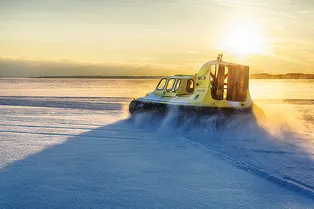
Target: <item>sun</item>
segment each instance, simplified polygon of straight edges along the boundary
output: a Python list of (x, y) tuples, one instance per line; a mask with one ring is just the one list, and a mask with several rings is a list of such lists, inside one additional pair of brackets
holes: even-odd
[(261, 33), (259, 29), (256, 25), (244, 23), (245, 22), (236, 23), (230, 24), (227, 28), (223, 30), (222, 34), (219, 38), (218, 49), (221, 50), (240, 55), (249, 54), (264, 54), (266, 53), (264, 45), (264, 41), (262, 37)]

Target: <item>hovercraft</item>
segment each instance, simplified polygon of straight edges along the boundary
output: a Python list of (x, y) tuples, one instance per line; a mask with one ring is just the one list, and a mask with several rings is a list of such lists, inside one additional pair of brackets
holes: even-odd
[(251, 114), (262, 113), (262, 110), (257, 107), (252, 100), (249, 90), (249, 66), (228, 62), (222, 61), (222, 54), (219, 54), (216, 60), (210, 61), (204, 64), (195, 75), (177, 75), (161, 78), (153, 92), (146, 94), (146, 96), (135, 99), (129, 104), (129, 112), (133, 115), (142, 112), (152, 111), (160, 113), (166, 113), (173, 109), (175, 109), (190, 114), (190, 113), (204, 115), (221, 114), (229, 116), (233, 114)]

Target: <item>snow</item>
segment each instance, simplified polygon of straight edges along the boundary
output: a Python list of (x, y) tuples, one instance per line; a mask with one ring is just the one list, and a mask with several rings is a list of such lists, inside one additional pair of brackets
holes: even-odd
[(138, 116), (132, 119), (127, 119), (126, 108), (129, 99), (124, 97), (93, 98), (81, 97), (39, 97), (7, 96), (0, 99), (0, 188), (0, 208), (313, 208), (313, 162), (311, 149), (306, 150), (294, 142), (299, 139), (293, 135), (289, 135), (288, 140), (276, 139), (250, 122), (243, 126), (236, 126), (243, 118), (233, 120), (220, 130), (211, 128), (212, 119), (206, 118), (200, 119), (203, 126), (193, 127), (194, 119), (190, 118), (182, 124), (176, 124), (176, 114), (170, 115), (162, 120), (148, 114)]

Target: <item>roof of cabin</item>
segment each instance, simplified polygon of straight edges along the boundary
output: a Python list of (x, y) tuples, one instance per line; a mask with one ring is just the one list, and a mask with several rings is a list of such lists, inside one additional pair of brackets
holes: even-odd
[[(216, 60), (212, 60), (205, 63), (201, 68), (202, 69), (204, 67), (209, 67), (213, 65), (217, 65), (221, 64), (227, 66), (246, 66), (248, 65), (244, 65), (236, 63), (222, 61), (222, 56), (218, 55), (218, 58)], [(195, 76), (193, 75), (188, 75), (176, 74), (172, 76), (166, 76), (162, 78), (177, 78), (175, 79), (182, 78), (192, 78)]]
[(162, 78), (177, 78), (175, 79), (182, 78), (180, 79), (187, 78), (192, 78), (195, 76), (193, 75), (186, 75), (176, 74), (172, 76), (166, 76)]
[(245, 65), (244, 65), (236, 63), (227, 62), (219, 60), (213, 60), (209, 61), (202, 66), (207, 66), (219, 64), (230, 66), (230, 65), (237, 66), (241, 65), (242, 66), (247, 66)]

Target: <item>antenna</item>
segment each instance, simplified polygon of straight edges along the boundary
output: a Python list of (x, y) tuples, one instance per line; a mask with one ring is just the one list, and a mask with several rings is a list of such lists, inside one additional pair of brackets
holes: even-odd
[(221, 62), (222, 60), (223, 53), (219, 53), (221, 54), (218, 54), (217, 59), (217, 61)]

